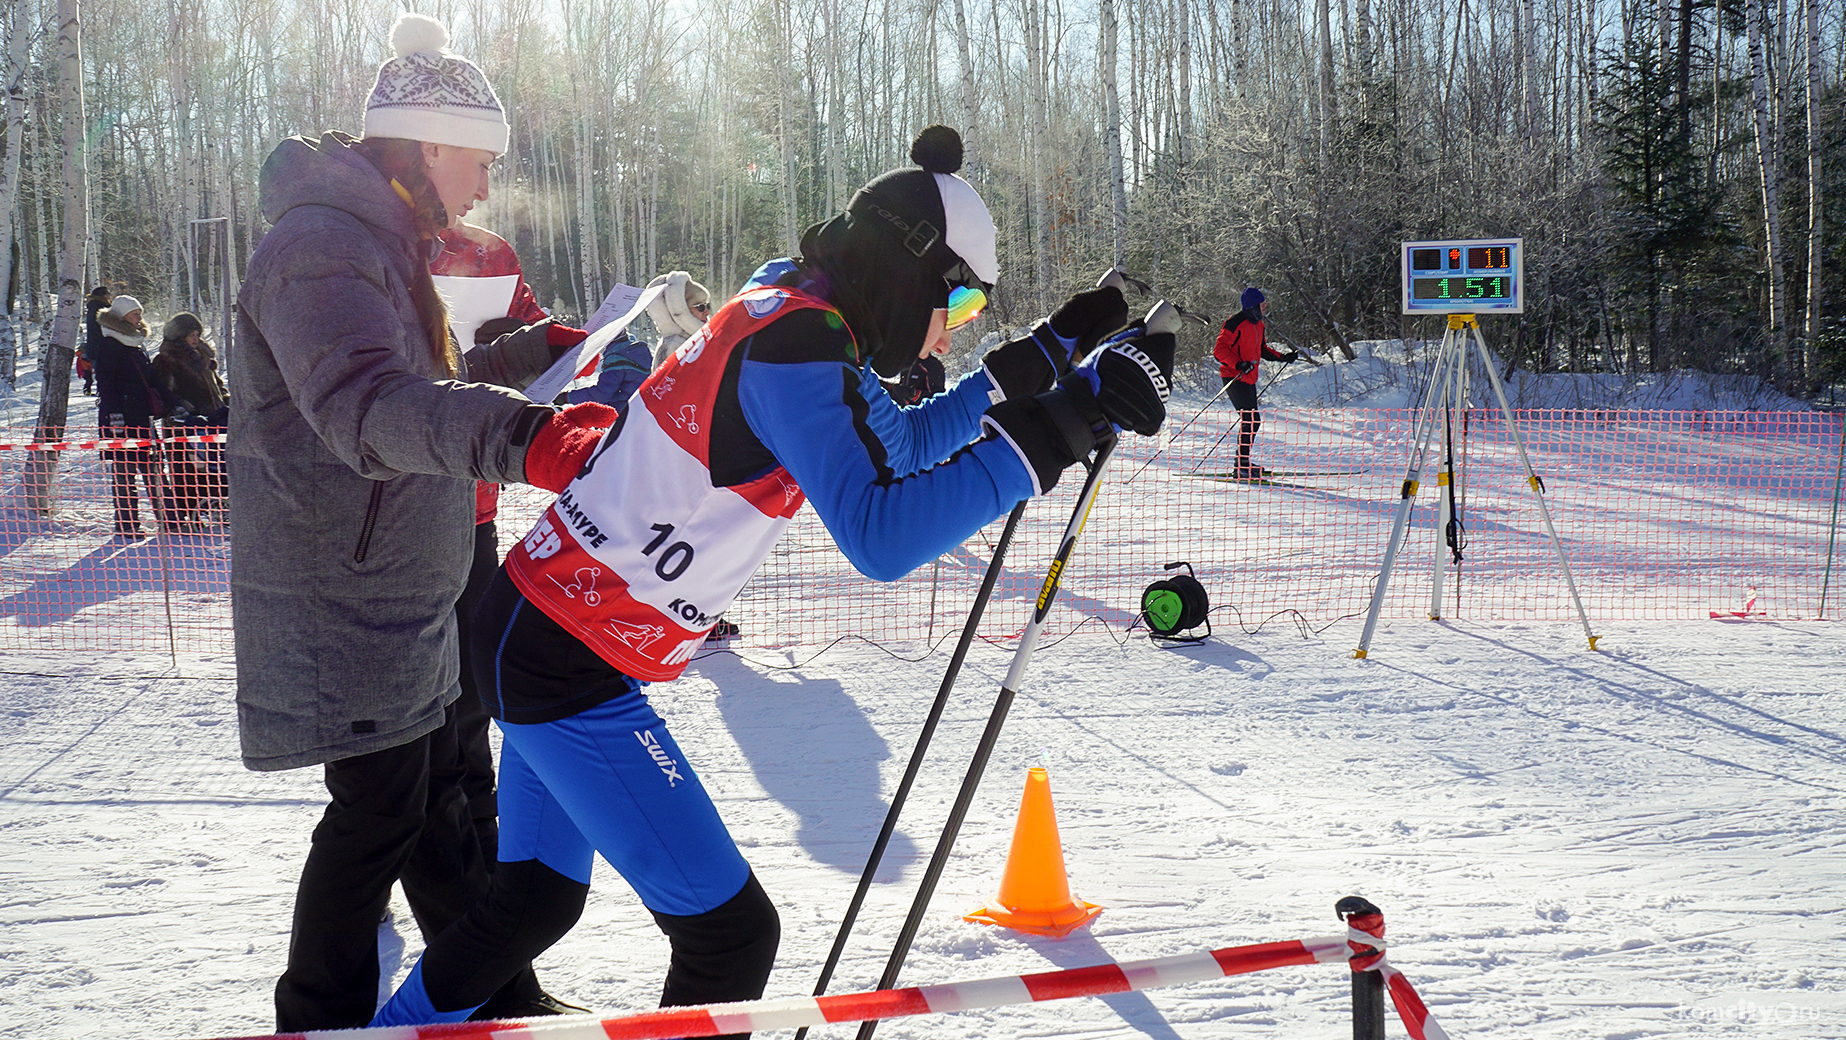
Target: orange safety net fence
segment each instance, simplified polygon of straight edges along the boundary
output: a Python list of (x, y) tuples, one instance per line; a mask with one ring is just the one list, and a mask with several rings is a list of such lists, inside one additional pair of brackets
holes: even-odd
[[(1739, 609), (1754, 589), (1754, 611), (1775, 619), (1809, 619), (1838, 614), (1837, 535), (1841, 417), (1821, 412), (1533, 410), (1514, 413), (1590, 620), (1675, 620)], [(1086, 527), (1045, 634), (1068, 632), (1091, 618), (1122, 629), (1135, 621), (1142, 591), (1170, 561), (1188, 560), (1211, 598), (1213, 625), (1225, 628), (1287, 614), (1315, 627), (1364, 613), (1376, 583), (1414, 445), (1416, 409), (1266, 409), (1253, 457), (1277, 474), (1263, 485), (1227, 480), (1237, 441), (1236, 412), (1217, 404), (1190, 421), (1182, 407), (1161, 438), (1124, 438)], [(47, 484), (45, 453), (16, 432), (0, 452), (0, 648), (231, 653), (227, 511), (236, 507), (224, 484), (221, 445), (206, 442), (107, 452), (75, 446), (59, 452)], [(1382, 612), (1384, 618), (1426, 617), (1440, 553), (1443, 617), (1482, 620), (1576, 620), (1560, 568), (1500, 411), (1475, 408), (1437, 428)], [(896, 583), (874, 584), (851, 569), (810, 509), (803, 512), (726, 617), (742, 628), (733, 647), (816, 647), (850, 635), (879, 643), (934, 642), (959, 632), (984, 573), (1001, 521)], [(982, 636), (1003, 641), (1023, 630), (1082, 480), (1073, 469), (1050, 497), (1029, 504), (983, 624)], [(1463, 475), (1461, 563), (1453, 564), (1436, 516), (1436, 460), (1451, 446)], [(503, 549), (524, 534), (551, 495), (512, 485), (502, 497), (499, 532)], [(114, 536), (131, 491), (140, 538)], [(39, 507), (47, 485), (55, 506), (47, 515)]]

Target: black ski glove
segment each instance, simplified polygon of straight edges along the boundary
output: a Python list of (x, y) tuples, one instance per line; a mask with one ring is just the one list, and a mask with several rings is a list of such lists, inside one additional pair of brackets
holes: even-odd
[(1290, 350), (1279, 355), (1278, 360), (1285, 364), (1293, 363), (1301, 358), (1299, 351), (1294, 350)]
[(1128, 324), (1128, 310), (1120, 289), (1113, 286), (1106, 286), (1075, 294), (1054, 312), (1044, 323), (1066, 349), (1068, 358), (1073, 362), (1086, 356), (1105, 338), (1123, 329)]
[(1088, 390), (1098, 411), (1117, 429), (1129, 429), (1146, 437), (1155, 434), (1164, 422), (1177, 341), (1172, 333), (1156, 333), (1110, 343), (1083, 360), (1058, 386), (1077, 396)]
[(1033, 474), (1035, 495), (1053, 489), (1063, 469), (1085, 457), (1117, 429), (1126, 428), (1148, 435), (1157, 432), (1164, 419), (1176, 340), (1168, 333), (1138, 336), (1102, 347), (1060, 380), (1055, 388), (1030, 398), (1009, 399), (990, 408), (983, 416), (983, 428), (1008, 443)]
[(1034, 495), (1041, 495), (1054, 488), (1063, 470), (1086, 456), (1108, 429), (1107, 421), (1099, 413), (1092, 417), (1085, 414), (1063, 389), (1056, 388), (1032, 397), (1012, 398), (994, 405), (981, 417), (984, 431), (1006, 442), (1019, 457), (1033, 477)]
[(1246, 374), (1252, 371), (1256, 368), (1255, 362), (1246, 360), (1238, 361), (1235, 367), (1236, 371), (1241, 374)]
[(1046, 391), (1069, 370), (1072, 360), (1088, 353), (1102, 338), (1122, 328), (1127, 322), (1127, 306), (1119, 289), (1111, 286), (1076, 294), (1050, 316), (1034, 324), (1025, 334), (993, 349), (983, 357), (982, 365), (1001, 401), (1029, 396)]

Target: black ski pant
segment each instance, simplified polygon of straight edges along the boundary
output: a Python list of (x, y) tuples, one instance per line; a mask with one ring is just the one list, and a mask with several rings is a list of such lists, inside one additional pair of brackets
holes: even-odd
[[(377, 1007), (379, 976), (377, 934), (395, 882), (399, 882), (426, 941), (456, 922), (487, 890), (487, 876), (460, 788), (452, 783), (431, 783), (431, 763), (458, 760), (453, 708), (445, 724), (429, 734), (393, 748), (327, 763), (323, 771), (331, 801), (315, 831), (297, 889), (287, 967), (275, 990), (278, 1032), (357, 1028), (369, 1024)], [(527, 962), (506, 986), (525, 997), (540, 990)]]
[(1240, 414), (1240, 427), (1238, 439), (1236, 468), (1242, 469), (1250, 466), (1253, 443), (1262, 421), (1258, 403), (1258, 393), (1255, 385), (1232, 376), (1226, 379), (1228, 397)]
[(476, 674), (470, 659), (471, 634), (475, 609), (499, 566), (496, 523), (490, 520), (475, 526), (474, 552), (467, 583), (455, 606), (461, 659), (461, 694), (455, 703), (459, 752), (456, 779), (464, 795), (487, 870), (491, 873), (497, 864), (497, 782), (490, 740), (491, 718), (478, 693)]
[[(589, 888), (534, 860), (502, 863), (493, 876), (488, 896), (429, 945), (422, 962), (422, 979), (432, 1007), (440, 1011), (473, 1007), (521, 966), (525, 965), (564, 936), (581, 916)], [(737, 895), (707, 913), (679, 916), (652, 912), (658, 926), (670, 941), (671, 957), (661, 999), (662, 1007), (752, 1000), (762, 997), (780, 939), (779, 915), (752, 872)], [(749, 1033), (728, 1034), (729, 1040), (742, 1040)]]

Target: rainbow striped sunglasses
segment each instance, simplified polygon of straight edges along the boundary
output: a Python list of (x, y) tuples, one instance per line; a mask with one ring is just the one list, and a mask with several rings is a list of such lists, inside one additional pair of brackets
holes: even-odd
[(988, 304), (988, 299), (983, 290), (977, 287), (955, 286), (950, 291), (947, 298), (947, 314), (945, 326), (947, 330), (954, 330), (964, 326), (979, 316)]

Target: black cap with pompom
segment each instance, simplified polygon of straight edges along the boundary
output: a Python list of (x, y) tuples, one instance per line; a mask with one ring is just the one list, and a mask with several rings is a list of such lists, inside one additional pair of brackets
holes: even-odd
[(924, 128), (913, 143), (909, 153), (911, 160), (923, 169), (931, 173), (954, 174), (961, 169), (964, 157), (964, 147), (960, 135), (952, 128), (938, 124)]
[[(917, 166), (890, 169), (855, 192), (843, 213), (809, 230), (802, 242), (802, 262), (826, 268), (838, 287), (849, 291), (828, 296), (841, 310), (879, 375), (891, 377), (915, 364), (933, 309), (944, 307), (949, 275), (964, 281), (969, 261), (949, 243), (956, 233), (972, 226), (982, 247), (975, 257), (977, 277), (990, 284), (993, 275), (992, 220), (973, 188), (952, 175), (962, 167), (964, 151), (961, 135), (949, 126), (931, 125), (917, 135), (908, 153)], [(959, 207), (952, 221), (946, 207), (951, 196)]]

